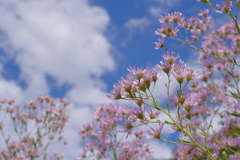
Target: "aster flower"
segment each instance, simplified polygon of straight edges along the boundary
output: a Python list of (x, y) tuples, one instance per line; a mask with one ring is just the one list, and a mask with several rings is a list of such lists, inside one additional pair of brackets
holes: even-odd
[[(141, 129), (137, 129), (139, 130), (135, 131), (134, 135), (138, 138), (138, 143), (139, 141), (139, 139), (143, 139), (145, 134), (145, 131)], [(138, 146), (140, 146), (139, 144)]]
[(202, 11), (201, 9), (198, 15), (204, 17), (206, 17), (209, 12), (209, 10), (207, 9), (203, 9)]
[(160, 61), (160, 64), (162, 65), (157, 64), (156, 67), (161, 70), (167, 74), (169, 73), (172, 67), (168, 62), (166, 62)]
[(113, 89), (115, 90), (111, 91), (111, 94), (107, 94), (107, 97), (111, 99), (122, 99), (121, 91), (122, 89), (121, 84), (119, 81), (116, 85), (115, 83), (113, 87), (115, 88)]
[(130, 93), (132, 90), (132, 86), (133, 88), (134, 84), (137, 84), (133, 82), (135, 81), (134, 77), (131, 75), (127, 76), (126, 79), (122, 78), (121, 79), (122, 89), (127, 92)]
[(154, 48), (157, 49), (164, 48), (164, 38), (160, 39), (161, 38), (158, 38), (158, 42), (155, 42), (156, 47)]
[(177, 55), (175, 52), (169, 53), (171, 52), (165, 52), (163, 56), (162, 57), (170, 64), (176, 63), (175, 62), (180, 56), (177, 52)]
[(195, 94), (191, 93), (193, 94), (188, 94), (188, 96), (185, 96), (186, 98), (183, 105), (184, 109), (188, 112), (190, 112), (191, 108), (197, 105), (198, 103), (197, 99)]
[(153, 112), (152, 108), (148, 109), (147, 108), (148, 117), (151, 119), (159, 118), (158, 117), (161, 112), (160, 110), (159, 112), (159, 110), (154, 113)]
[(185, 78), (185, 68), (178, 68), (178, 70), (172, 70), (171, 73), (175, 78), (180, 85), (184, 80)]
[(171, 18), (170, 14), (166, 13), (165, 12), (165, 16), (163, 16), (161, 15), (159, 19), (158, 19), (160, 23), (166, 23), (170, 22)]
[(158, 123), (159, 127), (157, 126), (156, 125), (156, 129), (152, 129), (154, 128), (150, 127), (151, 130), (148, 130), (147, 133), (148, 133), (147, 138), (151, 139), (156, 138), (156, 139), (160, 139), (162, 128), (163, 130), (164, 123)]
[(152, 69), (150, 73), (149, 73), (152, 81), (155, 82), (159, 79), (162, 78), (162, 77), (159, 72), (155, 69), (153, 69), (153, 71)]
[(172, 65), (174, 66), (173, 67), (174, 71), (183, 70), (186, 68), (186, 65), (183, 60), (180, 59), (177, 65), (176, 63)]
[(202, 77), (201, 76), (199, 73), (200, 72), (194, 72), (194, 70), (192, 69), (186, 68), (185, 71), (185, 78), (189, 81)]
[(133, 117), (138, 119), (143, 120), (144, 119), (144, 115), (143, 110), (145, 110), (141, 107), (140, 109), (136, 109), (136, 108), (130, 110), (130, 112), (131, 112)]
[(240, 145), (240, 141), (239, 137), (235, 138), (234, 138), (231, 136), (227, 138), (223, 136), (222, 140), (221, 141), (225, 144), (231, 147), (238, 147)]
[(137, 67), (137, 69), (134, 65), (134, 67), (129, 67), (127, 70), (133, 74), (139, 79), (143, 78), (145, 72), (145, 68), (143, 71), (142, 67)]
[(174, 22), (182, 22), (183, 21), (185, 17), (182, 16), (182, 13), (178, 12), (175, 11), (175, 12), (171, 14), (171, 21)]
[(223, 6), (220, 6), (219, 4), (215, 5), (219, 8), (219, 10), (215, 10), (216, 12), (221, 13), (229, 13), (231, 11), (232, 1), (223, 1), (222, 4), (223, 2)]
[(179, 31), (177, 27), (173, 27), (173, 24), (169, 23), (163, 23), (165, 24), (161, 25), (161, 28), (160, 28), (156, 31), (155, 32), (156, 35), (161, 35), (163, 37), (171, 37), (176, 36), (177, 32)]

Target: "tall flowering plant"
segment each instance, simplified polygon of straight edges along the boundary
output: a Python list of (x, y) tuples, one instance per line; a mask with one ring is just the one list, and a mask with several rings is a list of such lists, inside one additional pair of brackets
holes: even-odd
[(81, 128), (79, 133), (80, 137), (84, 140), (85, 146), (82, 153), (79, 155), (78, 159), (112, 159), (127, 160), (152, 159), (152, 152), (147, 143), (144, 141), (146, 132), (144, 130), (133, 128), (132, 123), (134, 121), (138, 121), (137, 117), (131, 115), (136, 111), (125, 107), (119, 107), (112, 104), (102, 104), (96, 111), (94, 117), (94, 121), (86, 124)]
[[(154, 69), (149, 68), (133, 67), (127, 69), (132, 73), (125, 78), (121, 78), (114, 86), (114, 89), (108, 97), (116, 100), (121, 99), (133, 102), (138, 106), (131, 114), (138, 119), (133, 123), (139, 123), (131, 126), (145, 125), (149, 123), (159, 123), (159, 128), (152, 128), (147, 132), (149, 137), (172, 143), (180, 143), (175, 152), (176, 159), (223, 159), (225, 160), (230, 159), (235, 160), (240, 159), (240, 114), (239, 110), (240, 96), (240, 75), (238, 71), (240, 65), (238, 61), (240, 53), (239, 36), (240, 32), (239, 25), (237, 21), (240, 2), (235, 0), (227, 0), (223, 1), (222, 5), (216, 5), (208, 1), (197, 0), (211, 6), (216, 9), (216, 12), (228, 15), (232, 21), (227, 23), (216, 29), (212, 29), (213, 23), (207, 9), (201, 10), (197, 16), (186, 18), (180, 12), (168, 13), (158, 18), (161, 24), (160, 28), (156, 30), (156, 34), (161, 36), (156, 43), (156, 49), (162, 48), (169, 49), (170, 47), (165, 46), (164, 41), (169, 38), (178, 41), (191, 47), (199, 52), (199, 61), (202, 71), (196, 72), (190, 68), (189, 69), (183, 60), (177, 60), (180, 56), (174, 52), (166, 52), (163, 56), (164, 61), (160, 61)], [(161, 81), (161, 77), (157, 69), (163, 72), (168, 78), (168, 83), (165, 84), (168, 101), (165, 106), (160, 106), (157, 100), (153, 95), (156, 83)], [(170, 132), (181, 132), (182, 138), (175, 142), (161, 138), (161, 131), (164, 125), (171, 125)], [(164, 121), (154, 120), (160, 112), (168, 116), (172, 121)], [(176, 92), (170, 93), (170, 87), (174, 78), (180, 86)], [(237, 11), (237, 15), (232, 15), (232, 4), (235, 4)], [(180, 35), (182, 29), (186, 34), (186, 38), (182, 39)], [(197, 41), (201, 41), (202, 45), (198, 47), (193, 44)], [(177, 113), (174, 117), (173, 110)]]
[(28, 101), (25, 105), (21, 107), (16, 104), (14, 99), (4, 99), (0, 100), (0, 113), (1, 117), (0, 122), (0, 133), (1, 137), (0, 154), (0, 160), (30, 160), (38, 158), (39, 159), (50, 159), (59, 160), (63, 158), (64, 156), (57, 153), (51, 153), (48, 149), (51, 144), (61, 141), (65, 144), (67, 143), (62, 134), (65, 126), (69, 119), (67, 115), (67, 111), (66, 107), (70, 103), (64, 99), (56, 100), (49, 96), (39, 96), (34, 100)]

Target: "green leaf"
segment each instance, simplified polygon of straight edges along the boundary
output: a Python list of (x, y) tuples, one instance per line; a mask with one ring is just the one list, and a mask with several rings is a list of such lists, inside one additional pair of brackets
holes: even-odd
[(224, 160), (228, 160), (228, 157), (225, 151), (223, 151), (222, 154), (222, 159)]
[(195, 145), (195, 144), (187, 141), (178, 139), (179, 142), (183, 144), (194, 145)]
[(240, 132), (240, 128), (239, 127), (233, 126), (234, 128)]
[(238, 117), (240, 117), (240, 115), (232, 113), (227, 112), (228, 114)]
[(167, 124), (174, 125), (174, 123), (170, 122), (169, 122), (165, 120), (165, 122), (163, 123)]
[(237, 94), (230, 91), (229, 91), (234, 98), (239, 98), (239, 96)]

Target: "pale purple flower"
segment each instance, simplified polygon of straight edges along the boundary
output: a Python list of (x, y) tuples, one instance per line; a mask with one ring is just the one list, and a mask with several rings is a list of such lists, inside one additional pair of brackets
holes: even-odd
[(154, 113), (152, 109), (153, 108), (148, 108), (150, 109), (147, 109), (148, 117), (151, 119), (159, 118), (158, 117), (161, 112), (161, 111), (158, 110)]
[(175, 69), (171, 71), (171, 73), (180, 85), (184, 80), (185, 78), (185, 68), (177, 68), (179, 69)]
[(132, 87), (137, 84), (133, 82), (135, 82), (134, 76), (130, 75), (129, 75), (125, 78), (127, 79), (121, 78), (121, 81), (122, 89), (127, 92), (131, 92), (132, 91)]
[(157, 138), (155, 139), (160, 139), (161, 135), (161, 132), (163, 128), (164, 124), (165, 123), (158, 123), (159, 126), (156, 126), (156, 129), (155, 129), (151, 127), (149, 128), (152, 130), (148, 130), (147, 133), (148, 133), (147, 138), (150, 139)]
[(160, 28), (156, 31), (155, 32), (156, 35), (161, 35), (163, 37), (172, 37), (176, 36), (176, 35), (179, 30), (178, 28), (173, 26), (173, 24), (167, 23), (163, 23), (165, 24), (161, 25), (161, 28)]
[(145, 110), (141, 107), (140, 109), (136, 109), (136, 108), (130, 110), (133, 117), (137, 118), (138, 119), (143, 120), (144, 119), (144, 115), (143, 110)]
[(182, 22), (183, 21), (185, 17), (182, 16), (182, 13), (178, 12), (175, 11), (175, 12), (171, 14), (171, 21), (174, 22)]
[(226, 145), (230, 146), (231, 147), (238, 147), (240, 144), (240, 138), (238, 137), (234, 138), (230, 136), (231, 137), (225, 138), (227, 137), (222, 137), (221, 141)]
[[(137, 136), (135, 137), (139, 139), (143, 139), (145, 134), (145, 131), (141, 129), (138, 129), (138, 130), (134, 132), (134, 135)], [(143, 143), (141, 140), (140, 143)], [(139, 143), (138, 146), (140, 146)], [(139, 141), (138, 140), (138, 142), (139, 142)]]
[(171, 21), (171, 17), (170, 14), (166, 13), (165, 12), (165, 16), (163, 16), (161, 15), (159, 19), (158, 19), (160, 23), (167, 23)]
[(157, 64), (156, 67), (161, 70), (167, 74), (169, 73), (172, 67), (168, 62), (166, 62), (160, 61), (160, 64), (162, 65)]
[(162, 57), (170, 64), (172, 64), (176, 62), (176, 61), (180, 56), (177, 52), (177, 55), (175, 52), (169, 53), (171, 52), (165, 52), (163, 56)]
[(164, 47), (164, 38), (160, 39), (161, 38), (158, 38), (158, 42), (155, 42), (155, 46), (156, 44), (155, 49), (165, 48)]
[(146, 70), (144, 69), (141, 68), (143, 67), (137, 67), (137, 69), (134, 65), (134, 67), (129, 67), (127, 70), (133, 74), (139, 79), (143, 78), (144, 76), (144, 74)]
[(201, 9), (198, 15), (203, 17), (207, 17), (207, 16), (209, 12), (209, 10), (207, 9), (203, 9), (202, 11)]
[[(130, 109), (123, 107), (118, 107), (112, 104), (102, 104), (97, 110), (95, 114), (97, 118), (94, 122), (84, 125), (83, 130), (88, 132), (85, 132), (85, 140), (88, 141), (85, 146), (87, 146), (83, 149), (83, 153), (79, 155), (78, 159), (86, 158), (90, 158), (101, 159), (110, 159), (112, 156), (113, 151), (117, 151), (118, 155), (118, 159), (126, 160), (124, 159), (129, 158), (137, 160), (139, 156), (146, 158), (146, 159), (151, 158), (151, 151), (148, 146), (143, 140), (145, 133), (143, 130), (138, 130), (137, 128), (133, 128), (132, 124), (134, 119)], [(118, 137), (118, 131), (124, 134), (131, 135), (131, 140), (124, 142), (119, 141), (120, 137)], [(94, 139), (90, 134), (92, 131), (96, 133)]]
[(220, 6), (219, 4), (215, 5), (219, 8), (219, 10), (215, 10), (216, 12), (221, 13), (229, 13), (231, 11), (232, 1), (224, 1), (222, 2), (223, 6)]
[(186, 68), (185, 71), (185, 78), (189, 81), (201, 78), (202, 75), (198, 72), (194, 72), (194, 70), (192, 69)]
[(111, 94), (107, 94), (107, 97), (111, 99), (122, 99), (122, 97), (121, 93), (122, 87), (120, 82), (116, 83), (118, 84), (114, 84), (113, 88), (114, 86), (114, 90), (110, 92), (112, 93)]

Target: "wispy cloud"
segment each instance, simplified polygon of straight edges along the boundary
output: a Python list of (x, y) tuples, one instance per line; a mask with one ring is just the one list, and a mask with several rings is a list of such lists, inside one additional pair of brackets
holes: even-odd
[(156, 3), (156, 5), (154, 5), (150, 6), (148, 10), (150, 14), (151, 14), (156, 17), (158, 17), (162, 14), (168, 11), (173, 7), (179, 6), (177, 5), (181, 3), (180, 0), (171, 0), (165, 1), (167, 0), (154, 0)]
[(132, 31), (139, 31), (139, 30), (143, 31), (150, 23), (150, 21), (145, 17), (141, 18), (133, 18), (129, 20), (125, 23), (124, 27), (130, 29)]

